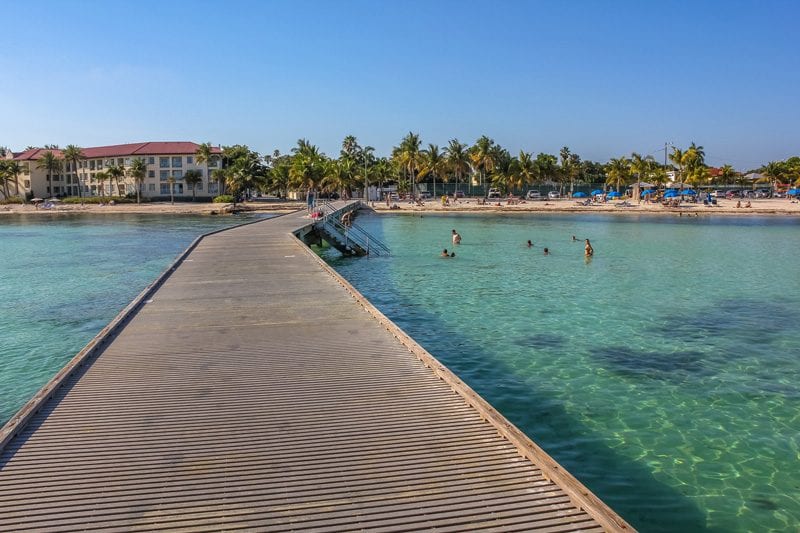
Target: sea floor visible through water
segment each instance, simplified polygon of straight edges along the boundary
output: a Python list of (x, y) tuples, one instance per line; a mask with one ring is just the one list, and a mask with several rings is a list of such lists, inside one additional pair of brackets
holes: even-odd
[[(387, 315), (477, 391), (606, 502), (642, 531), (795, 531), (800, 527), (800, 387), (796, 378), (800, 373), (800, 284), (795, 270), (800, 239), (800, 220), (770, 218), (736, 219), (729, 218), (617, 217), (606, 215), (432, 215), (416, 216), (362, 216), (356, 221), (392, 247), (392, 256), (366, 259), (342, 258), (330, 250), (321, 251), (334, 267)], [(583, 238), (590, 238), (595, 250), (594, 258), (585, 259)], [(450, 230), (457, 229), (464, 241), (453, 248)], [(456, 258), (440, 258), (443, 249), (455, 250)]]

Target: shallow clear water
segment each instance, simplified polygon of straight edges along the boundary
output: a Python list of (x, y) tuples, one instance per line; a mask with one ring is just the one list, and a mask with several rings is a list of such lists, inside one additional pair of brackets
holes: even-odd
[[(606, 216), (454, 216), (359, 217), (358, 221), (392, 246), (392, 258), (353, 259), (327, 254), (333, 265), (375, 304), (641, 531), (796, 531), (800, 526), (800, 371), (800, 282), (797, 275), (800, 220), (780, 218), (641, 218)], [(463, 237), (453, 260), (438, 257), (443, 248), (452, 249), (449, 232), (456, 227)], [(572, 242), (571, 235), (590, 238), (597, 254), (589, 262), (583, 258), (583, 242)], [(541, 252), (546, 245), (553, 252), (547, 257)]]
[(0, 217), (0, 426), (15, 412), (140, 292), (150, 283), (200, 234), (247, 221), (239, 217), (120, 215), (86, 216), (65, 215), (56, 217)]

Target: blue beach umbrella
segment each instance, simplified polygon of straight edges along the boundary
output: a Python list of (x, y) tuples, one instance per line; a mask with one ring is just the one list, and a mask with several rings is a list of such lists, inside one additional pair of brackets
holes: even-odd
[(674, 191), (667, 191), (669, 192), (665, 193), (664, 198), (674, 198), (678, 196), (679, 196), (677, 192), (673, 190)]
[(791, 189), (786, 193), (791, 196), (795, 196), (800, 195), (800, 189), (798, 189), (794, 188), (796, 189)]
[(604, 191), (599, 189), (598, 189), (591, 191), (591, 195), (599, 195), (603, 194)]
[(695, 195), (697, 194), (694, 190), (688, 189), (682, 190), (680, 194), (685, 195)]
[(587, 197), (587, 194), (579, 191), (580, 192), (575, 192), (573, 195), (573, 197), (578, 198), (583, 198)]
[(611, 192), (609, 192), (607, 196), (609, 198), (616, 198), (621, 197), (621, 194), (619, 192), (613, 191)]
[(651, 189), (649, 189), (642, 192), (641, 195), (643, 197), (647, 195), (654, 194), (656, 193), (656, 191)]

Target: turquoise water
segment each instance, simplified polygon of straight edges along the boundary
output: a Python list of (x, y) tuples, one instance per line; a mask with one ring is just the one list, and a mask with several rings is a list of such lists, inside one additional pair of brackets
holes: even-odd
[(54, 217), (0, 217), (0, 375), (0, 426), (16, 411), (140, 292), (150, 283), (201, 233), (245, 222), (238, 217), (162, 216), (136, 215), (64, 216)]
[[(456, 216), (359, 217), (358, 221), (392, 246), (391, 258), (352, 259), (331, 257), (332, 264), (385, 313), (503, 413), (641, 531), (798, 531), (800, 524), (800, 298), (797, 263), (800, 246), (800, 220), (779, 218), (643, 218), (604, 216)], [(464, 238), (453, 260), (438, 257), (443, 248), (452, 249), (449, 232), (455, 227)], [(571, 242), (571, 235), (590, 238), (597, 253), (586, 262), (582, 242)]]

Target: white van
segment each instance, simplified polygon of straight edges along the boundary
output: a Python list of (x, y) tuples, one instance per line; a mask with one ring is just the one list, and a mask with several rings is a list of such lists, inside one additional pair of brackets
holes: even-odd
[(541, 195), (540, 191), (536, 190), (529, 190), (526, 195), (527, 200), (539, 200), (543, 199), (542, 195)]

